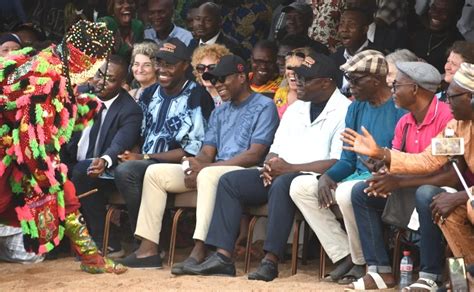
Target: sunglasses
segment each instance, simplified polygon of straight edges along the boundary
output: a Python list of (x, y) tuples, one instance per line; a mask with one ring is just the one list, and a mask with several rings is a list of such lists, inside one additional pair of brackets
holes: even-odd
[(290, 57), (294, 56), (304, 59), (306, 58), (306, 55), (302, 52), (295, 52), (291, 51), (287, 53), (286, 56), (287, 60)]
[(370, 75), (364, 75), (357, 77), (351, 76), (348, 74), (344, 73), (343, 75), (346, 80), (351, 84), (353, 85), (357, 85), (362, 79), (369, 76)]
[(471, 94), (471, 92), (466, 92), (468, 91), (456, 94), (452, 94), (452, 95), (448, 93), (446, 93), (446, 98), (449, 99), (447, 100), (452, 99), (456, 97), (461, 96), (465, 94)]
[(219, 82), (219, 83), (223, 83), (227, 80), (225, 79), (230, 75), (225, 75), (227, 76), (218, 76), (220, 77), (215, 76), (214, 78), (210, 79), (211, 84), (214, 86)]
[(195, 68), (197, 72), (201, 74), (205, 72), (207, 71), (205, 70), (209, 71), (213, 70), (216, 66), (216, 64), (211, 64), (207, 65), (201, 64), (197, 64)]

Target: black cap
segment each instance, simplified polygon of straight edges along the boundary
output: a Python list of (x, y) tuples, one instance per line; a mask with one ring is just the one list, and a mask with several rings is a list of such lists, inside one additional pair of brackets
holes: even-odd
[(302, 14), (309, 14), (313, 15), (313, 11), (311, 5), (304, 3), (294, 2), (286, 6), (282, 9), (282, 12), (286, 13), (291, 11), (294, 10)]
[(336, 65), (333, 60), (329, 57), (325, 55), (317, 53), (311, 53), (306, 56), (301, 65), (297, 67), (292, 67), (288, 69), (293, 70), (296, 74), (305, 78), (331, 78), (336, 81), (338, 77), (338, 69)]
[(208, 72), (206, 72), (201, 76), (205, 80), (210, 80), (216, 77), (222, 77), (237, 73), (247, 73), (245, 62), (242, 58), (236, 55), (226, 55), (221, 58), (219, 62), (214, 69)]
[(181, 61), (189, 61), (190, 59), (191, 53), (188, 47), (180, 40), (176, 38), (171, 38), (167, 40), (167, 41), (160, 45), (159, 50), (156, 56), (157, 59), (162, 59), (168, 63), (175, 64)]
[(0, 36), (0, 45), (7, 42), (14, 42), (21, 46), (21, 43), (19, 38), (15, 34), (9, 33), (7, 33)]

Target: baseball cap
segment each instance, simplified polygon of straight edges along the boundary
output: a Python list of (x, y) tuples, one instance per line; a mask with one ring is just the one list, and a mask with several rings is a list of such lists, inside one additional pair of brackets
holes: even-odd
[(338, 77), (338, 69), (336, 65), (332, 59), (325, 55), (318, 53), (313, 52), (307, 55), (304, 59), (301, 65), (297, 67), (290, 67), (289, 69), (293, 70), (296, 74), (302, 77), (307, 78), (330, 78), (336, 81)]
[(282, 12), (286, 13), (294, 10), (299, 13), (302, 14), (307, 14), (312, 16), (313, 15), (313, 11), (311, 7), (311, 5), (304, 3), (294, 2), (286, 6), (282, 9)]
[(229, 75), (239, 73), (247, 73), (247, 69), (245, 65), (245, 61), (239, 56), (230, 54), (231, 55), (224, 55), (217, 64), (213, 70), (206, 72), (201, 76), (205, 80), (211, 80), (220, 77), (228, 76)]
[(161, 59), (171, 64), (175, 64), (181, 61), (189, 61), (190, 59), (191, 53), (188, 47), (180, 40), (176, 38), (171, 38), (167, 40), (167, 41), (160, 45), (159, 50), (156, 56), (157, 59)]

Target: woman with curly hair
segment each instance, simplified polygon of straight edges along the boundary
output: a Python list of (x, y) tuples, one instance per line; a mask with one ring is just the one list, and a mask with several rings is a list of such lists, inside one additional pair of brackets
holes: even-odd
[(297, 100), (297, 91), (296, 80), (294, 71), (288, 68), (296, 67), (300, 66), (303, 61), (305, 56), (309, 54), (310, 50), (309, 48), (299, 48), (293, 50), (289, 52), (285, 58), (285, 78), (279, 88), (276, 92), (274, 97), (274, 101), (277, 107), (278, 113), (281, 120), (283, 115), (286, 110), (293, 102)]
[(225, 46), (217, 44), (213, 44), (211, 45), (201, 46), (195, 49), (193, 54), (191, 63), (193, 67), (193, 73), (196, 77), (197, 82), (206, 88), (209, 93), (214, 100), (215, 106), (219, 106), (222, 102), (222, 101), (216, 89), (211, 83), (210, 81), (203, 80), (202, 76), (204, 72), (214, 69), (216, 65), (219, 61), (222, 56), (231, 54), (229, 50)]
[(138, 100), (142, 93), (144, 89), (145, 89), (158, 81), (157, 72), (158, 69), (155, 55), (159, 52), (159, 48), (157, 44), (153, 42), (145, 42), (134, 45), (132, 53), (131, 63), (131, 68), (133, 75), (134, 79), (138, 82), (140, 88), (136, 88), (129, 91), (129, 94), (136, 100)]

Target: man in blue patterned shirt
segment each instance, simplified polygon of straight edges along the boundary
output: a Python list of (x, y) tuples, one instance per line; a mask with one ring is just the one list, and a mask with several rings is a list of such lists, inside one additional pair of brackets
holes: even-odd
[(115, 169), (115, 184), (123, 196), (127, 204), (132, 229), (134, 231), (140, 205), (144, 175), (147, 167), (158, 162), (175, 163), (180, 162), (182, 157), (188, 155), (193, 156), (197, 154), (201, 148), (208, 119), (214, 107), (212, 99), (205, 89), (197, 83), (186, 78), (185, 73), (190, 65), (190, 52), (184, 43), (174, 37), (162, 45), (157, 55), (159, 72), (157, 83), (144, 90), (139, 101), (143, 111), (142, 134), (143, 143), (140, 154), (127, 151), (118, 157), (123, 162)]

